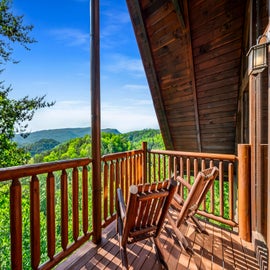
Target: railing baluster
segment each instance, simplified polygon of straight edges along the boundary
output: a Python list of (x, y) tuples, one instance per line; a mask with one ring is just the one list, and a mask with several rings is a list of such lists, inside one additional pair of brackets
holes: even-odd
[(152, 180), (151, 177), (152, 173), (151, 169), (152, 171), (152, 164), (151, 160), (152, 158), (152, 154), (147, 154), (147, 158), (148, 170), (148, 175), (147, 182), (148, 180), (151, 184)]
[(154, 153), (153, 158), (153, 181), (156, 182), (156, 156)]
[(234, 187), (233, 189), (234, 181), (234, 177), (233, 164), (231, 163), (229, 163), (228, 168), (228, 178), (229, 184), (229, 217), (232, 221), (234, 217), (234, 211), (233, 207), (234, 201)]
[(190, 172), (190, 158), (187, 158), (186, 163), (186, 167), (187, 171), (186, 176), (188, 183), (191, 183), (191, 178), (190, 177), (191, 173)]
[(104, 183), (103, 190), (104, 207), (103, 211), (104, 211), (103, 215), (104, 219), (104, 221), (106, 221), (108, 217), (108, 164), (106, 160), (104, 163), (104, 174), (103, 185)]
[(18, 179), (14, 179), (10, 187), (10, 225), (11, 247), (11, 268), (14, 269), (18, 269), (18, 270), (22, 269), (22, 214), (21, 185), (20, 181)]
[(167, 161), (166, 155), (163, 155), (163, 179), (166, 179), (166, 159)]
[(88, 217), (88, 171), (86, 166), (83, 166), (82, 177), (82, 203), (83, 207), (82, 211), (83, 219), (83, 231), (84, 235), (86, 235), (88, 231), (88, 224), (89, 226)]
[(168, 159), (168, 176), (164, 179), (168, 178), (171, 178), (172, 166), (172, 161), (173, 161), (171, 156), (169, 156)]
[(141, 183), (144, 183), (145, 180), (143, 176), (143, 169), (144, 171), (143, 166), (143, 162), (144, 164), (143, 158), (143, 154), (140, 154), (139, 157), (139, 167), (138, 165), (139, 169), (139, 178)]
[(39, 181), (36, 175), (35, 175), (31, 178), (30, 185), (30, 223), (31, 245), (31, 264), (33, 269), (37, 269), (39, 265), (40, 261), (40, 198)]
[(114, 203), (116, 209), (117, 201), (117, 189), (120, 185), (119, 174), (119, 161), (120, 160), (116, 159), (115, 166), (115, 183), (114, 198)]
[(161, 167), (160, 160), (160, 156), (158, 153), (157, 158), (157, 163), (158, 161), (157, 168), (157, 181), (161, 181)]
[(128, 195), (129, 185), (130, 176), (129, 178), (128, 160), (128, 156), (126, 155), (125, 159), (124, 163), (125, 161), (125, 198), (124, 196), (126, 203), (127, 201)]
[(78, 211), (79, 207), (79, 199), (78, 174), (78, 170), (76, 166), (73, 170), (72, 175), (72, 214), (73, 232), (73, 238), (75, 242), (78, 238), (79, 232), (79, 215)]
[(121, 158), (120, 161), (120, 186), (123, 192), (124, 195), (125, 193), (125, 180), (126, 182), (125, 173), (125, 162), (123, 158)]
[(61, 245), (64, 251), (65, 250), (66, 250), (68, 243), (68, 191), (67, 174), (66, 170), (62, 170), (61, 179)]
[(144, 155), (142, 152), (140, 155), (140, 168), (141, 166), (140, 173), (140, 177), (142, 181), (140, 182), (144, 183), (146, 182), (146, 178), (144, 176), (145, 171), (144, 170)]
[(224, 179), (223, 175), (224, 177), (223, 170), (224, 168), (223, 163), (221, 160), (219, 163), (219, 202), (220, 216), (223, 217), (224, 217)]
[(47, 243), (48, 257), (52, 260), (54, 256), (55, 252), (55, 179), (53, 173), (48, 173), (47, 180)]
[[(215, 179), (212, 186), (211, 187), (210, 192), (211, 204), (210, 211), (213, 215), (215, 211), (215, 188), (216, 180)], [(210, 167), (214, 167), (214, 164), (213, 160), (210, 160), (209, 168)]]
[(184, 175), (184, 162), (183, 157), (180, 157), (180, 177), (182, 177), (183, 179)]
[(112, 216), (114, 212), (114, 181), (115, 177), (114, 168), (114, 163), (112, 160), (110, 163), (110, 178), (109, 176), (110, 182), (110, 190), (109, 203), (110, 215)]
[(136, 185), (142, 182), (139, 182), (138, 171), (138, 156), (136, 155), (134, 156), (133, 157), (133, 165), (134, 177)]
[(128, 187), (134, 183), (133, 180), (132, 165), (131, 155), (129, 154), (128, 153), (127, 158), (128, 174)]
[(194, 170), (193, 175), (194, 179), (195, 179), (197, 175), (199, 170), (198, 167), (198, 160), (196, 157), (194, 160)]
[(201, 164), (201, 170), (207, 169), (206, 168), (206, 163), (205, 159), (202, 159)]
[[(176, 157), (174, 157), (174, 169), (173, 176), (174, 174), (174, 179), (176, 179), (177, 175), (177, 170), (178, 158)], [(160, 179), (159, 180), (160, 182)]]

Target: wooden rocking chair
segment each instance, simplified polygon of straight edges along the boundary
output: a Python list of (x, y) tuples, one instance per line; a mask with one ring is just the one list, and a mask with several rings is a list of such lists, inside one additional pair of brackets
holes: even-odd
[[(198, 231), (207, 234), (207, 232), (202, 226), (199, 221), (195, 216), (199, 207), (205, 198), (208, 191), (212, 185), (219, 172), (218, 167), (212, 167), (199, 172), (192, 186), (185, 180), (179, 176), (177, 177), (178, 187), (178, 192), (176, 192), (172, 201), (170, 210), (167, 215), (168, 220), (172, 227), (180, 243), (188, 252), (192, 252), (192, 250), (189, 246), (188, 242), (184, 236), (179, 229), (180, 225), (188, 220), (189, 218), (192, 219), (195, 224)], [(187, 188), (188, 192), (186, 199), (181, 196), (182, 192), (181, 191), (183, 186)], [(177, 217), (175, 221), (174, 215)]]
[(123, 269), (128, 269), (128, 264), (126, 248), (127, 244), (148, 238), (154, 239), (157, 255), (160, 262), (163, 263), (162, 256), (158, 248), (157, 238), (162, 228), (168, 209), (177, 187), (176, 181), (172, 180), (166, 180), (166, 181), (157, 183), (147, 184), (135, 186), (135, 185), (130, 186), (130, 191), (127, 206), (125, 205), (120, 187), (117, 190), (118, 201), (117, 206), (117, 229), (119, 236), (119, 243)]

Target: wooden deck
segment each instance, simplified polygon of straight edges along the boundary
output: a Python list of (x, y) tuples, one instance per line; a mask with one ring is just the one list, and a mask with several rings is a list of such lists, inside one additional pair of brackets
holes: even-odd
[[(212, 225), (204, 223), (209, 235), (197, 233), (192, 224), (181, 225), (181, 230), (186, 236), (193, 248), (194, 254), (191, 256), (181, 248), (177, 240), (174, 236), (169, 225), (166, 223), (160, 237), (160, 242), (163, 247), (162, 252), (169, 269), (206, 269), (249, 269), (254, 270), (259, 268), (252, 245), (242, 240), (234, 233)], [(121, 269), (121, 261), (119, 251), (118, 239), (115, 228), (115, 222), (103, 231), (102, 242), (96, 246), (92, 242), (88, 242), (66, 260), (56, 267), (57, 270), (76, 269), (86, 270), (91, 269)], [(152, 244), (151, 240), (145, 240), (129, 246), (128, 253), (130, 269), (162, 269), (156, 257), (154, 248)]]

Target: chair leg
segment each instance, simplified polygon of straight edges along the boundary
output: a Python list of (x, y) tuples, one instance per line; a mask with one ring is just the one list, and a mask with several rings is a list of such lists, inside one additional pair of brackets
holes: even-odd
[(126, 244), (123, 245), (122, 240), (123, 226), (122, 221), (120, 217), (118, 217), (117, 220), (117, 228), (119, 244), (121, 260), (122, 262), (122, 268), (123, 270), (127, 270), (128, 268), (128, 261), (127, 257)]
[(127, 254), (126, 247), (124, 247), (120, 245), (120, 252), (122, 264), (122, 270), (128, 270), (128, 263)]
[(191, 216), (191, 218), (196, 225), (197, 226), (197, 230), (201, 233), (203, 233), (207, 235), (209, 235), (205, 228), (201, 225), (200, 221), (194, 216)]
[(156, 255), (159, 262), (162, 265), (163, 269), (164, 269), (168, 270), (169, 269), (167, 265), (161, 252), (162, 249), (161, 244), (158, 238), (159, 237), (153, 237), (152, 239), (151, 237), (153, 244), (153, 245), (155, 249)]
[(193, 251), (191, 247), (190, 247), (188, 242), (186, 238), (179, 229), (176, 225), (173, 219), (168, 212), (167, 217), (169, 222), (172, 227), (173, 230), (176, 235), (181, 246), (183, 248), (190, 254), (193, 254)]

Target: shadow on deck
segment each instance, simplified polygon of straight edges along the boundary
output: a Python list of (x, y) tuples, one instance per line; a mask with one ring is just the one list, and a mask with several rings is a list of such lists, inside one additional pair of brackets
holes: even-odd
[[(181, 225), (181, 230), (185, 235), (193, 248), (194, 254), (191, 256), (182, 249), (174, 235), (169, 224), (165, 224), (165, 228), (160, 235), (160, 242), (163, 247), (162, 252), (169, 269), (206, 269), (249, 269), (254, 270), (259, 268), (252, 245), (242, 240), (234, 233), (208, 223), (204, 223), (206, 229), (209, 235), (197, 233), (192, 224)], [(85, 270), (92, 269), (121, 269), (121, 260), (119, 251), (118, 238), (115, 227), (115, 222), (103, 231), (102, 241), (99, 245), (95, 245), (91, 242), (88, 242), (73, 254), (65, 261), (56, 267), (57, 270), (70, 269), (81, 269)], [(150, 239), (148, 239), (128, 246), (128, 258), (131, 269), (162, 269), (155, 255), (155, 250)]]

